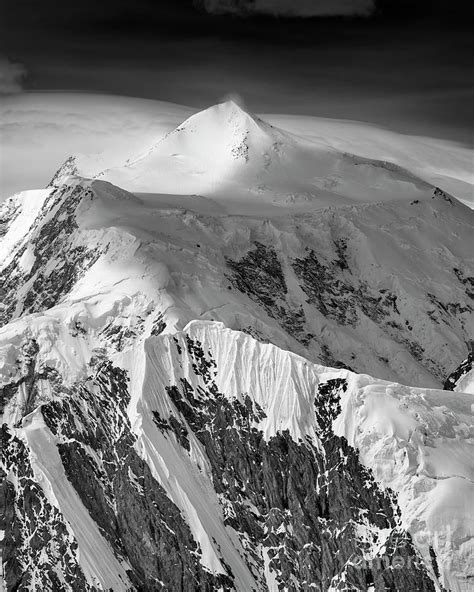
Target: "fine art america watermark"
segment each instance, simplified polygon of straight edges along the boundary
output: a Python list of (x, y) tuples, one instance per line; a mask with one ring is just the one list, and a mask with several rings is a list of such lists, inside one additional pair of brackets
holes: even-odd
[(384, 555), (369, 559), (364, 558), (362, 555), (353, 555), (351, 558), (351, 564), (354, 568), (364, 570), (376, 570), (387, 569), (391, 567), (395, 569), (410, 569), (415, 568), (422, 564), (421, 560), (417, 557), (409, 555), (406, 557), (395, 553), (393, 556)]
[(374, 570), (387, 569), (391, 567), (395, 569), (409, 569), (417, 566), (419, 562), (418, 558), (411, 555), (401, 555), (400, 552), (408, 546), (408, 541), (404, 536), (396, 535), (390, 542), (395, 553), (389, 555), (385, 554), (376, 556), (372, 558), (367, 558), (360, 554), (352, 554), (350, 561), (352, 566), (357, 569), (366, 570)]
[[(429, 545), (422, 534), (416, 532), (413, 538), (413, 544), (401, 533), (396, 535), (390, 542), (392, 552), (390, 555), (385, 553), (371, 558), (364, 557), (361, 552), (360, 554), (355, 553), (351, 556), (350, 561), (351, 565), (356, 569), (365, 570), (402, 569), (409, 570), (423, 565), (423, 559), (416, 553), (415, 549), (426, 546), (430, 549), (430, 555), (433, 551), (433, 542), (435, 547), (440, 543), (444, 546), (449, 545), (452, 539), (451, 527), (448, 527), (441, 537), (437, 533)], [(403, 553), (404, 550), (408, 550), (411, 548), (413, 552)], [(438, 567), (433, 566), (436, 572)]]

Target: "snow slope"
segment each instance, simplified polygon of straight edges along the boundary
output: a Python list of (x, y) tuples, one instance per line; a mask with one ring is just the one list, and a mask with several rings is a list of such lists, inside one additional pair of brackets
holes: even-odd
[(263, 118), (272, 125), (292, 132), (293, 134), (324, 143), (338, 150), (357, 154), (363, 157), (383, 160), (398, 165), (431, 184), (438, 186), (472, 208), (474, 203), (474, 191), (473, 154), (472, 150), (452, 142), (431, 138), (404, 135), (356, 121), (324, 119), (318, 117), (264, 114)]
[(456, 386), (456, 391), (471, 393), (471, 395), (474, 391), (474, 373), (471, 369), (466, 375), (461, 378)]
[(22, 429), (18, 432), (28, 447), (35, 479), (40, 483), (48, 501), (58, 508), (71, 528), (78, 542), (78, 550), (81, 566), (88, 580), (101, 589), (112, 589), (118, 592), (130, 589), (130, 584), (125, 567), (117, 560), (110, 547), (104, 539), (98, 527), (82, 503), (77, 493), (66, 476), (56, 444), (54, 437), (45, 424), (41, 413), (39, 408), (28, 416), (28, 420), (23, 422)]

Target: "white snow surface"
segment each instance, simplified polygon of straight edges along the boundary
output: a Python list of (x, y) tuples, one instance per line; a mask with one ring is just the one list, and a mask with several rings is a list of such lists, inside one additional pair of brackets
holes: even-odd
[[(160, 312), (169, 332), (183, 328), (189, 321), (197, 318), (221, 321), (233, 329), (255, 328), (264, 339), (316, 361), (322, 352), (318, 343), (323, 342), (337, 358), (352, 367), (395, 382), (440, 387), (441, 380), (369, 319), (364, 319), (356, 326), (342, 326), (309, 305), (288, 260), (306, 256), (312, 247), (334, 259), (334, 232), (347, 238), (351, 255), (350, 265), (361, 279), (381, 292), (388, 290), (396, 295), (399, 309), (412, 325), (411, 337), (423, 345), (427, 357), (437, 361), (433, 371), (449, 374), (465, 356), (465, 343), (474, 332), (474, 317), (461, 284), (457, 280), (452, 269), (462, 264), (466, 276), (472, 275), (472, 211), (459, 203), (430, 198), (411, 204), (394, 202), (342, 207), (298, 216), (228, 216), (205, 200), (194, 200), (193, 196), (142, 195), (140, 199), (103, 181), (92, 181), (74, 177), (67, 180), (68, 186), (93, 190), (93, 199), (83, 199), (77, 217), (78, 229), (71, 238), (75, 246), (96, 249), (102, 254), (65, 296), (64, 304), (42, 314), (51, 318), (51, 330), (64, 332), (85, 317), (89, 328), (85, 337), (91, 347), (110, 347), (99, 336), (108, 323), (132, 327), (140, 319), (144, 320), (145, 335)], [(255, 241), (272, 245), (279, 254), (288, 288), (287, 302), (296, 309), (301, 306), (305, 309), (308, 328), (319, 339), (305, 347), (244, 294), (230, 287), (226, 257), (236, 260), (246, 255)], [(21, 212), (0, 241), (7, 254), (0, 268), (4, 268), (18, 250), (29, 244), (29, 235), (20, 236), (32, 220), (30, 210), (38, 207), (36, 193), (22, 193)], [(457, 302), (463, 311), (458, 320), (434, 324), (426, 312), (434, 307), (428, 292), (441, 302)], [(20, 259), (22, 268), (31, 267), (33, 254), (28, 248)], [(27, 283), (17, 294), (18, 310), (28, 287)], [(50, 274), (62, 262), (52, 260)]]
[(2, 149), (0, 153), (0, 202), (16, 192), (46, 186), (62, 163), (72, 154), (93, 154), (95, 159), (109, 166), (123, 162), (133, 153), (142, 149), (143, 143), (151, 143), (173, 129), (195, 111), (191, 108), (158, 101), (89, 93), (42, 92), (17, 94), (3, 97), (0, 106), (0, 133), (2, 140)]
[(129, 406), (129, 416), (133, 431), (138, 437), (136, 445), (137, 452), (149, 465), (152, 473), (185, 517), (202, 552), (201, 562), (214, 573), (226, 573), (219, 559), (219, 554), (229, 564), (235, 577), (237, 590), (255, 590), (257, 585), (242, 557), (243, 553), (238, 540), (232, 540), (229, 530), (224, 527), (222, 512), (212, 482), (210, 465), (202, 446), (190, 431), (190, 455), (186, 454), (176, 441), (168, 438), (157, 428), (153, 420), (152, 411), (156, 411), (168, 418), (172, 411), (172, 404), (165, 390), (166, 386), (173, 383), (174, 374), (179, 372), (179, 361), (169, 355), (171, 348), (171, 335), (162, 339), (152, 338), (123, 356), (122, 363), (130, 372), (132, 401)]
[(333, 148), (365, 157), (377, 159), (398, 165), (431, 184), (438, 186), (470, 207), (474, 207), (474, 170), (473, 163), (474, 155), (472, 150), (452, 142), (433, 138), (412, 136), (398, 133), (375, 126), (355, 121), (328, 119), (315, 117), (265, 114), (263, 118), (272, 125), (292, 132), (293, 134), (317, 141), (323, 141)]

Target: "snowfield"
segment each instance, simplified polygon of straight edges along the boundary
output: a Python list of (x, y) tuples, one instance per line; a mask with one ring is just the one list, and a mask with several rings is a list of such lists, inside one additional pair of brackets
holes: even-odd
[[(311, 128), (278, 116), (260, 119), (229, 101), (188, 117), (176, 126), (164, 112), (165, 133), (138, 141), (144, 121), (153, 119), (155, 104), (133, 132), (135, 142), (116, 146), (117, 131), (109, 132), (102, 156), (71, 156), (59, 169), (46, 189), (20, 192), (0, 205), (0, 378), (3, 419), (2, 473), (8, 520), (4, 526), (3, 575), (6, 589), (123, 590), (152, 589), (276, 591), (291, 582), (292, 590), (443, 590), (469, 592), (472, 578), (474, 473), (472, 372), (467, 349), (474, 332), (472, 231), (473, 211), (465, 204), (470, 183), (466, 154), (427, 142), (335, 122), (314, 121)], [(410, 566), (401, 574), (394, 568), (374, 565), (379, 557), (391, 561), (398, 552)], [(358, 552), (373, 567), (357, 570)], [(454, 376), (452, 390), (440, 390), (449, 375)], [(401, 551), (392, 540), (402, 537)]]

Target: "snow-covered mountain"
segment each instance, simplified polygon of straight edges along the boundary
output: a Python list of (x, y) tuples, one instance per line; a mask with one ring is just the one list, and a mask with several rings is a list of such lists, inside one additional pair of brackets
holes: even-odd
[(193, 115), (182, 124), (138, 155), (132, 156), (120, 166), (108, 167), (96, 157), (75, 156), (67, 160), (52, 181), (53, 186), (72, 173), (105, 180), (135, 193), (154, 193), (179, 195), (204, 195), (222, 202), (228, 211), (244, 213), (255, 210), (267, 212), (269, 206), (305, 211), (321, 207), (372, 201), (413, 200), (431, 196), (434, 187), (409, 171), (395, 164), (337, 150), (325, 142), (298, 136), (269, 125), (256, 116), (252, 117), (231, 100)]
[[(396, 168), (358, 163), (356, 157), (312, 145), (252, 117), (233, 104), (224, 104), (195, 116), (127, 165), (101, 170), (96, 161), (67, 162), (47, 189), (18, 194), (0, 206), (0, 376), (2, 407), (3, 576), (7, 590), (400, 590), (469, 590), (474, 526), (469, 508), (473, 493), (471, 412), (473, 394), (437, 390), (466, 356), (472, 333), (472, 211), (446, 193)], [(339, 170), (340, 183), (307, 199), (279, 199), (312, 162), (318, 182)], [(253, 186), (263, 178), (282, 193), (262, 192), (254, 209), (243, 212)], [(233, 213), (226, 188), (241, 187), (231, 197), (239, 205)], [(80, 176), (95, 163), (94, 180)], [(180, 175), (190, 194), (176, 191)], [(264, 164), (275, 140), (282, 145)], [(192, 195), (196, 183), (203, 183), (200, 195)], [(191, 177), (199, 169), (205, 181)]]

